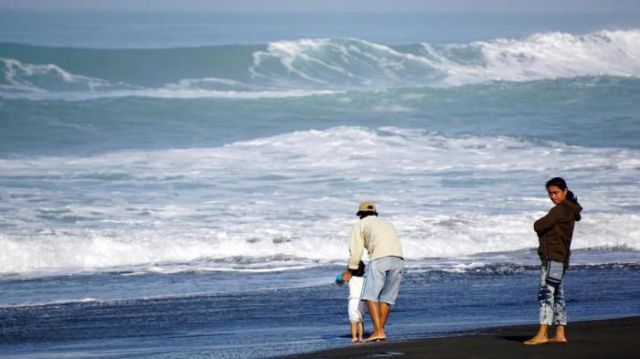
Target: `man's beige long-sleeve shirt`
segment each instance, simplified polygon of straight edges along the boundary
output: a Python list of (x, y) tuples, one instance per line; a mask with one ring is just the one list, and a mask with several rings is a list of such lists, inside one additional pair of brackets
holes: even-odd
[(395, 227), (387, 220), (374, 216), (368, 216), (355, 223), (353, 227), (349, 242), (350, 257), (348, 267), (356, 270), (366, 247), (369, 257), (372, 260), (383, 257), (392, 256), (403, 257), (402, 249), (397, 234)]

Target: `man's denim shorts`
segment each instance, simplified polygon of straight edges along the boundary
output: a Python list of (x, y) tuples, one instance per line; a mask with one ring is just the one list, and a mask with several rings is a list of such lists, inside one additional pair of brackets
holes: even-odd
[(369, 262), (365, 271), (364, 284), (362, 295), (362, 300), (378, 302), (384, 302), (393, 305), (397, 296), (404, 266), (404, 261), (401, 257), (389, 256), (375, 259)]

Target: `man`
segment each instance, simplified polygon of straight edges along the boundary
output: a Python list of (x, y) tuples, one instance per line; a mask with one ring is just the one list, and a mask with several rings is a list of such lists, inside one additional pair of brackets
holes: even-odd
[(398, 292), (404, 265), (403, 254), (395, 227), (388, 221), (378, 217), (377, 209), (374, 202), (366, 201), (360, 203), (357, 214), (361, 219), (354, 224), (349, 243), (350, 257), (347, 270), (343, 274), (344, 280), (348, 282), (351, 277), (351, 273), (357, 269), (365, 248), (367, 249), (370, 261), (367, 266), (361, 300), (365, 300), (374, 326), (374, 332), (364, 341), (380, 341), (386, 338), (384, 328), (388, 318), (391, 307), (395, 302)]

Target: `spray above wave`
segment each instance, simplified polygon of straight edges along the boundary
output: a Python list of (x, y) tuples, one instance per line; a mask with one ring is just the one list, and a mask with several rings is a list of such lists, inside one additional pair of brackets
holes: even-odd
[[(67, 49), (59, 64), (38, 64), (31, 62), (14, 47), (1, 52), (4, 79), (0, 86), (1, 96), (16, 96), (27, 93), (32, 98), (41, 98), (52, 93), (85, 93), (80, 99), (100, 97), (219, 97), (232, 98), (281, 97), (317, 94), (317, 91), (363, 90), (423, 86), (457, 86), (495, 81), (511, 81), (515, 82), (596, 76), (640, 77), (640, 30), (603, 31), (582, 35), (562, 33), (541, 33), (522, 39), (500, 39), (463, 44), (390, 46), (356, 39), (308, 39), (274, 42), (263, 48), (242, 45), (192, 49), (146, 50), (133, 54), (125, 50), (106, 50), (100, 55), (117, 58), (123, 71), (107, 67), (75, 69), (73, 61), (95, 55), (87, 50)], [(204, 55), (211, 57), (210, 62), (181, 65), (182, 60)], [(238, 58), (242, 61), (223, 61), (218, 58)], [(50, 49), (42, 48), (44, 58)], [(147, 70), (152, 62), (154, 71)]]
[(308, 83), (323, 86), (377, 86), (384, 87), (461, 85), (491, 81), (529, 81), (587, 76), (640, 76), (640, 30), (625, 31), (605, 31), (584, 35), (574, 35), (563, 33), (549, 33), (537, 34), (521, 40), (498, 39), (493, 41), (464, 44), (435, 45), (423, 44), (419, 47), (401, 47), (397, 48), (355, 39), (344, 40), (340, 39), (306, 40), (271, 43), (266, 51), (254, 52), (254, 64), (250, 70), (256, 77), (283, 82)]
[(640, 76), (640, 29), (629, 31), (604, 31), (583, 35), (573, 35), (565, 33), (548, 33), (536, 34), (522, 40), (500, 39), (487, 42), (475, 42), (465, 45), (449, 45), (437, 47), (424, 44), (425, 56), (435, 62), (440, 70), (447, 72), (445, 84), (456, 85), (489, 81), (528, 81), (589, 76), (611, 76), (634, 77)]
[[(534, 247), (537, 242), (530, 224), (550, 206), (541, 187), (548, 175), (562, 168), (583, 181), (575, 183), (589, 192), (585, 208), (594, 208), (577, 227), (573, 248), (624, 248), (631, 251), (640, 251), (640, 216), (624, 208), (640, 201), (636, 188), (640, 154), (633, 150), (571, 146), (559, 143), (534, 142), (508, 137), (448, 137), (417, 130), (395, 128), (367, 129), (356, 127), (337, 127), (322, 131), (302, 131), (230, 144), (222, 147), (178, 150), (116, 152), (90, 157), (49, 157), (0, 160), (0, 178), (9, 192), (3, 199), (4, 207), (16, 209), (6, 212), (0, 220), (0, 273), (60, 272), (136, 266), (151, 267), (183, 262), (187, 268), (219, 267), (231, 258), (238, 259), (243, 269), (273, 265), (294, 268), (322, 263), (342, 263), (346, 257), (346, 235), (354, 219), (352, 208), (362, 197), (378, 199), (382, 214), (391, 218), (400, 230), (406, 255), (410, 260), (431, 257), (461, 257), (480, 253), (517, 251)], [(590, 185), (607, 181), (615, 187)]]

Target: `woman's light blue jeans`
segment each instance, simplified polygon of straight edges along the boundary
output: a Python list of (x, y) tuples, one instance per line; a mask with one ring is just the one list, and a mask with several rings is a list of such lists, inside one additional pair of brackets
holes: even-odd
[(551, 285), (546, 282), (547, 268), (543, 265), (541, 270), (540, 283), (538, 298), (540, 305), (539, 323), (542, 325), (545, 324), (550, 326), (567, 325), (567, 316), (566, 307), (562, 285), (562, 281), (559, 285)]

